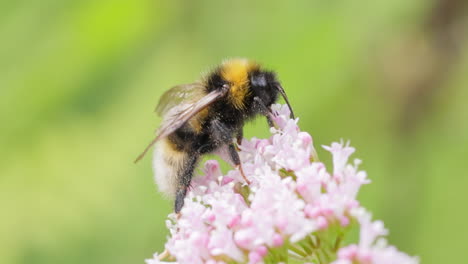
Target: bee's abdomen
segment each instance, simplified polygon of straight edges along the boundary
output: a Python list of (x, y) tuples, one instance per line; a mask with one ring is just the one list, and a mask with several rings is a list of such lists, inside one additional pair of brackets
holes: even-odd
[(182, 151), (176, 149), (174, 144), (171, 143), (168, 138), (164, 138), (159, 141), (155, 146), (154, 154), (153, 159), (153, 166), (154, 178), (157, 184), (160, 191), (161, 192), (170, 198), (174, 198), (176, 193), (178, 181), (179, 174), (181, 170), (184, 166), (187, 160), (188, 156), (186, 152)]
[(210, 128), (208, 125), (210, 121), (209, 118), (203, 125), (202, 131), (196, 132), (190, 129), (187, 129), (187, 125), (177, 130), (172, 134), (168, 136), (167, 140), (171, 145), (171, 149), (186, 153), (189, 155), (196, 154), (203, 154), (208, 153), (212, 151), (217, 147), (216, 143), (212, 140)]

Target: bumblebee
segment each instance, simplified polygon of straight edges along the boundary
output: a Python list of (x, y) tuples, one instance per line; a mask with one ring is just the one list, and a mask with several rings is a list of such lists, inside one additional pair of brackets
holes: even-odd
[(162, 117), (163, 121), (156, 133), (155, 137), (135, 161), (140, 160), (151, 147), (155, 145), (153, 164), (155, 179), (160, 191), (175, 199), (174, 208), (176, 214), (180, 212), (196, 166), (202, 155), (227, 148), (230, 160), (240, 171), (245, 180), (249, 183), (243, 172), (235, 141), (240, 145), (243, 135), (243, 129), (244, 123), (259, 115), (265, 116), (269, 125), (273, 125), (271, 118), (271, 105), (275, 103), (281, 94), (291, 111), (291, 116), (295, 118), (286, 94), (274, 72), (263, 69), (260, 65), (253, 61), (245, 59), (232, 59), (224, 62), (197, 82), (175, 86), (164, 93), (160, 99), (155, 111)]

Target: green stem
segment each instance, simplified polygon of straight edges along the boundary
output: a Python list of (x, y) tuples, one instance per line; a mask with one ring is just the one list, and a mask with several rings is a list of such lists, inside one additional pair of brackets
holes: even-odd
[(336, 240), (335, 243), (333, 250), (336, 253), (339, 248), (344, 236), (342, 232), (340, 235), (339, 234)]
[(296, 245), (291, 245), (287, 248), (290, 250), (299, 255), (303, 257), (307, 257), (309, 255), (301, 249), (296, 247)]

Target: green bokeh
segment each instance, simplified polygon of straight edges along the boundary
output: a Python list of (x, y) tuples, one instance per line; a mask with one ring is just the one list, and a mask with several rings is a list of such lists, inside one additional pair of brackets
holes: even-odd
[[(150, 139), (160, 120), (152, 112), (160, 94), (172, 85), (195, 81), (200, 74), (225, 58), (234, 57), (252, 58), (277, 71), (294, 107), (302, 129), (311, 133), (320, 156), (327, 161), (328, 156), (319, 146), (342, 139), (350, 139), (373, 183), (362, 188), (361, 202), (390, 228), (390, 242), (405, 252), (421, 256), (423, 263), (448, 263), (464, 261), (468, 231), (464, 225), (467, 218), (468, 154), (468, 58), (466, 41), (450, 74), (436, 92), (431, 103), (408, 130), (400, 128), (402, 105), (398, 89), (393, 90), (378, 69), (386, 60), (385, 54), (393, 41), (417, 28), (431, 1), (379, 0), (347, 1), (174, 1), (124, 0), (82, 1), (45, 0), (41, 1), (0, 1), (0, 248), (0, 263), (139, 263), (161, 249), (166, 239), (165, 217), (171, 210), (171, 204), (157, 193), (152, 178), (150, 156), (137, 165), (132, 162)], [(260, 120), (246, 127), (246, 137), (268, 135), (264, 120)]]

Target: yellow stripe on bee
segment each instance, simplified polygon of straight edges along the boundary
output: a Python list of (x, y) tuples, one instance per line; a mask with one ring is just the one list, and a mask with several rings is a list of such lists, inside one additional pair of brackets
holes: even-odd
[(202, 110), (192, 118), (189, 120), (189, 124), (195, 132), (199, 133), (202, 131), (203, 127), (203, 123), (206, 118), (207, 117), (209, 112), (208, 108), (206, 108)]
[(250, 92), (249, 88), (248, 79), (249, 72), (259, 68), (258, 64), (252, 61), (245, 59), (231, 59), (223, 63), (221, 67), (221, 77), (228, 82), (229, 82), (231, 86), (229, 94), (229, 98), (234, 106), (238, 109), (242, 109), (244, 106), (244, 99), (248, 94)]
[(164, 153), (168, 155), (166, 156), (171, 159), (177, 160), (181, 160), (185, 159), (187, 153), (177, 150), (176, 145), (170, 141), (168, 137), (165, 138), (161, 139), (161, 146), (163, 150)]

